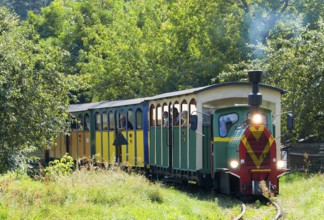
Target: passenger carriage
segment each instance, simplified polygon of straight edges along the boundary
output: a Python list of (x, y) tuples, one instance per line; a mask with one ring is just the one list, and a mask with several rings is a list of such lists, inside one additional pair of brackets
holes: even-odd
[[(251, 83), (225, 83), (181, 91), (162, 94), (151, 98), (150, 103), (150, 164), (152, 173), (165, 178), (183, 181), (197, 182), (198, 184), (212, 186), (225, 193), (230, 193), (238, 190), (240, 175), (236, 173), (232, 172), (231, 161), (235, 160), (239, 163), (239, 146), (241, 138), (237, 130), (250, 116), (251, 112), (248, 102), (247, 96), (251, 91)], [(280, 127), (281, 95), (285, 92), (280, 89), (264, 85), (260, 85), (260, 91), (263, 96), (263, 100), (261, 110), (265, 126), (277, 137), (273, 139), (279, 147), (280, 145)], [(171, 121), (174, 108), (179, 112), (188, 111), (191, 117), (196, 114), (197, 123), (195, 131), (190, 128), (191, 124), (184, 125), (171, 123), (167, 126), (163, 126), (163, 113), (167, 111)], [(280, 149), (273, 146), (271, 153), (273, 158), (280, 158)], [(221, 130), (226, 118), (231, 119), (231, 124), (227, 129), (225, 133)], [(253, 160), (249, 157), (247, 161), (255, 167)], [(258, 158), (262, 152), (255, 152)]]
[[(67, 152), (76, 160), (80, 158), (84, 158), (93, 159), (99, 163), (106, 163), (111, 165), (117, 163), (126, 163), (130, 166), (144, 167), (148, 166), (148, 121), (147, 117), (148, 113), (148, 103), (143, 99), (133, 99), (129, 100), (112, 101), (84, 104), (75, 104), (70, 106), (70, 122), (71, 126), (70, 130), (62, 133), (56, 140), (55, 144), (50, 151), (50, 158), (60, 158)], [(119, 132), (128, 144), (122, 145), (115, 146), (114, 142)], [(123, 115), (132, 126), (132, 128), (126, 127), (121, 129), (120, 119)]]
[[(278, 179), (286, 170), (276, 167), (280, 158), (281, 96), (286, 92), (277, 88), (259, 84), (261, 77), (261, 71), (253, 71), (248, 73), (251, 83), (240, 82), (219, 84), (162, 94), (145, 98), (74, 105), (70, 107), (71, 119), (71, 128), (68, 136), (63, 133), (57, 138), (55, 146), (50, 149), (50, 158), (58, 158), (68, 153), (75, 159), (84, 157), (93, 158), (100, 163), (112, 164), (121, 163), (127, 166), (145, 169), (151, 177), (165, 180), (196, 183), (202, 186), (214, 187), (218, 191), (228, 194), (237, 193), (242, 195), (261, 194), (260, 182), (264, 182), (273, 194), (278, 194), (279, 184)], [(121, 117), (125, 117), (128, 123), (124, 128), (120, 121)]]

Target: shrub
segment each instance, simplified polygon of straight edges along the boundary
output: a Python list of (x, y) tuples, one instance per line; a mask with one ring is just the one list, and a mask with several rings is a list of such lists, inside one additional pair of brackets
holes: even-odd
[(55, 179), (61, 175), (67, 175), (71, 174), (73, 170), (74, 164), (73, 158), (67, 154), (65, 154), (60, 160), (56, 160), (52, 161), (49, 162), (49, 166), (44, 170), (45, 172), (45, 177), (46, 177), (50, 179)]

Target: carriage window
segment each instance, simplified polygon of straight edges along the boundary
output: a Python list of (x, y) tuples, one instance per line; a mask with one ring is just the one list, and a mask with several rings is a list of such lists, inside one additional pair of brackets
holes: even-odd
[(79, 114), (77, 120), (77, 130), (79, 131), (83, 131), (83, 118), (82, 114)]
[(115, 128), (115, 121), (114, 114), (115, 113), (111, 112), (109, 114), (109, 128), (110, 130), (114, 130)]
[(164, 102), (162, 109), (163, 110), (159, 112), (162, 112), (161, 120), (163, 127), (167, 127), (169, 126), (169, 122), (170, 118), (168, 110), (168, 105), (165, 103)]
[(133, 129), (134, 126), (132, 125), (136, 125), (134, 123), (135, 120), (133, 111), (129, 110), (128, 113), (128, 117), (127, 128), (129, 129)]
[(227, 136), (228, 132), (233, 125), (238, 121), (238, 114), (234, 113), (230, 113), (230, 114), (221, 115), (219, 118), (218, 122), (219, 124), (219, 134), (222, 138), (223, 137)]
[(180, 125), (183, 127), (187, 127), (189, 123), (189, 115), (188, 111), (189, 113), (188, 105), (186, 101), (187, 100), (183, 100), (181, 104), (181, 110), (180, 119), (181, 117), (180, 123), (181, 121)]
[(180, 117), (179, 112), (180, 106), (178, 102), (176, 102), (173, 106), (172, 111), (170, 111), (171, 117), (172, 122), (174, 126), (179, 126), (179, 122), (180, 124), (179, 119)]
[(137, 121), (136, 128), (138, 129), (142, 129), (143, 128), (142, 121), (142, 110), (140, 109), (139, 108), (136, 112), (136, 123)]
[(95, 130), (98, 131), (101, 129), (101, 118), (99, 113), (97, 112), (95, 115)]
[(107, 113), (105, 112), (102, 113), (103, 123), (103, 130), (108, 130), (108, 120)]
[(77, 131), (77, 126), (78, 128), (77, 121), (74, 115), (72, 115), (70, 120), (71, 120), (70, 124), (71, 122), (71, 130), (73, 131)]
[(154, 106), (155, 105), (151, 105), (150, 110), (150, 126), (154, 126), (155, 124), (155, 120), (156, 114), (155, 110), (156, 110)]
[(156, 114), (156, 126), (161, 126), (162, 122), (162, 118), (161, 113), (162, 110), (160, 109), (162, 109), (160, 104), (157, 105), (155, 116)]
[(89, 131), (90, 129), (90, 121), (89, 114), (85, 114), (84, 119), (84, 123), (85, 121), (84, 125), (84, 129), (85, 131)]

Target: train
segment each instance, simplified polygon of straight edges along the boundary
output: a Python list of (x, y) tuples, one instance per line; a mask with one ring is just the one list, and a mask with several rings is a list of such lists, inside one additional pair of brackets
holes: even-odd
[[(186, 184), (190, 183), (205, 187), (211, 187), (220, 193), (246, 195), (260, 195), (264, 192), (260, 183), (264, 183), (269, 191), (275, 195), (279, 194), (279, 178), (287, 171), (281, 158), (281, 97), (287, 92), (282, 89), (267, 85), (261, 84), (262, 70), (248, 71), (249, 82), (230, 82), (210, 85), (202, 87), (160, 94), (155, 96), (135, 99), (106, 101), (81, 104), (71, 104), (69, 111), (69, 126), (57, 137), (55, 142), (48, 151), (47, 156), (49, 160), (61, 157), (67, 153), (75, 159), (82, 158), (91, 158), (100, 163), (112, 166), (117, 164), (143, 171), (151, 178), (180, 182)], [(288, 130), (293, 127), (293, 115), (288, 114), (287, 119)]]

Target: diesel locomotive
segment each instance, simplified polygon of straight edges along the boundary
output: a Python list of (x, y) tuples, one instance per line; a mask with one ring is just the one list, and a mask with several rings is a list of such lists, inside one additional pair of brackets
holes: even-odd
[[(226, 194), (257, 195), (263, 194), (259, 183), (263, 182), (269, 191), (276, 195), (279, 191), (279, 177), (286, 172), (284, 162), (280, 160), (281, 97), (286, 91), (275, 87), (260, 84), (262, 71), (248, 71), (249, 82), (239, 82), (225, 83), (161, 94), (151, 97), (127, 100), (105, 101), (96, 103), (76, 104), (70, 106), (70, 128), (57, 137), (55, 144), (49, 149), (49, 159), (60, 158), (67, 152), (75, 159), (87, 157), (109, 165), (120, 164), (145, 171), (149, 177), (185, 183), (195, 183), (201, 186), (212, 187), (218, 191)], [(289, 114), (287, 120), (290, 128), (293, 123), (293, 117)]]

